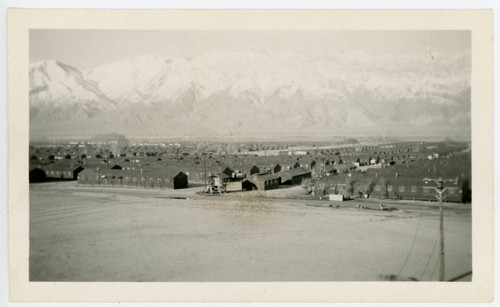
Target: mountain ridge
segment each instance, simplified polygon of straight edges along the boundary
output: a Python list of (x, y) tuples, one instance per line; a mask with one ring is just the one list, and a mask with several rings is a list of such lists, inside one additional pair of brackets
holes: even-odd
[(338, 51), (320, 55), (308, 55), (291, 52), (272, 52), (241, 48), (231, 50), (213, 51), (192, 59), (155, 56), (140, 56), (117, 61), (84, 71), (59, 61), (44, 61), (30, 64), (30, 134), (44, 136), (64, 132), (80, 135), (90, 135), (100, 132), (120, 132), (128, 135), (151, 134), (178, 135), (204, 133), (211, 135), (249, 135), (263, 133), (286, 133), (307, 135), (363, 130), (376, 133), (384, 131), (412, 130), (461, 131), (470, 132), (470, 51), (453, 54), (427, 54), (407, 56), (374, 56), (363, 52), (345, 53)]

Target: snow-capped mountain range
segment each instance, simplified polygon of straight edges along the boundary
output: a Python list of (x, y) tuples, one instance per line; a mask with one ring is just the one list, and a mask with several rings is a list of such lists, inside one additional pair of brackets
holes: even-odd
[(44, 61), (30, 64), (30, 134), (44, 136), (56, 135), (87, 136), (105, 132), (119, 132), (129, 136), (236, 135), (335, 135), (348, 133), (393, 134), (405, 132), (470, 131), (470, 51), (453, 54), (429, 54), (398, 56), (375, 56), (360, 51), (347, 53), (336, 51), (314, 55), (309, 55), (291, 52), (271, 52), (249, 48), (213, 51), (194, 58), (173, 58), (157, 56), (142, 56), (121, 60), (84, 71), (59, 61)]

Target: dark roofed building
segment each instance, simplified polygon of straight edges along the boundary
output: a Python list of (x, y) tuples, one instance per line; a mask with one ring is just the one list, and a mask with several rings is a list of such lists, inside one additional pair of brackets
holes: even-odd
[(173, 184), (173, 189), (178, 189), (187, 188), (188, 186), (188, 176), (183, 172), (179, 172), (178, 174), (173, 177), (173, 181), (172, 186)]
[(113, 165), (110, 169), (117, 170), (122, 170), (123, 168), (123, 167), (117, 164)]
[(249, 171), (249, 175), (258, 174), (260, 172), (260, 168), (256, 165), (254, 165)]
[(180, 189), (188, 187), (188, 175), (181, 171), (176, 170), (158, 169), (148, 170), (144, 176), (149, 179), (149, 184), (152, 184), (151, 181), (157, 181), (153, 185), (154, 187), (163, 188)]
[(188, 176), (184, 172), (174, 169), (144, 167), (132, 170), (118, 169), (101, 169), (97, 168), (84, 170), (78, 177), (79, 184), (88, 185), (123, 187), (150, 189), (179, 189), (188, 187)]
[(93, 185), (98, 183), (99, 177), (98, 173), (96, 170), (88, 169), (84, 169), (83, 171), (79, 173), (77, 178), (79, 184), (87, 185)]
[(231, 177), (225, 173), (223, 172), (220, 173), (212, 174), (208, 176), (208, 178), (212, 177), (216, 177), (220, 178), (221, 181), (226, 183), (230, 181), (231, 179)]
[(41, 167), (45, 172), (46, 178), (61, 179), (76, 180), (79, 173), (85, 169), (77, 163), (66, 164), (68, 163), (52, 163)]
[[(364, 174), (353, 174), (350, 176), (344, 174), (339, 175), (325, 176), (318, 181), (327, 185), (332, 194), (343, 194), (347, 196), (353, 195), (358, 197), (381, 198), (415, 200), (427, 200), (436, 201), (435, 183), (431, 182), (425, 183), (422, 179), (409, 177), (375, 177)], [(446, 201), (460, 202), (462, 192), (458, 183), (451, 182), (445, 184), (446, 190), (444, 194), (447, 198)]]
[(235, 177), (234, 176), (234, 171), (228, 167), (227, 167), (221, 172), (223, 173), (230, 177), (231, 178)]
[(29, 174), (29, 182), (41, 182), (46, 181), (46, 175), (44, 170), (38, 167), (33, 167), (35, 168), (30, 169)]
[(306, 170), (302, 168), (294, 168), (292, 169), (283, 171), (277, 174), (280, 176), (280, 184), (290, 184), (292, 185), (301, 184), (303, 180), (307, 178), (311, 178), (311, 171)]
[(276, 174), (271, 174), (256, 174), (252, 175), (247, 179), (243, 181), (243, 189), (248, 190), (265, 190), (274, 189), (278, 188), (279, 184), (280, 177)]

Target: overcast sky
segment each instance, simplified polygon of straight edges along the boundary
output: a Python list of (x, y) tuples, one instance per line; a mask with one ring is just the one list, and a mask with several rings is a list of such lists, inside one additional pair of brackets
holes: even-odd
[(270, 51), (285, 50), (313, 54), (337, 50), (347, 52), (359, 50), (372, 54), (393, 54), (398, 55), (407, 54), (426, 53), (430, 49), (437, 53), (457, 52), (470, 49), (470, 31), (407, 31), (403, 30), (381, 31), (191, 31), (164, 31), (102, 30), (37, 30), (30, 30), (30, 63), (42, 60), (57, 60), (81, 69), (87, 69), (132, 56), (151, 54), (162, 56), (179, 57), (194, 57), (212, 50), (240, 47), (253, 47)]

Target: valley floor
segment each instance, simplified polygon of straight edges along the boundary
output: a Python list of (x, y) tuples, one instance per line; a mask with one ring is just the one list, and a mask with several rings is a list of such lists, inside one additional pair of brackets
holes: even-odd
[[(425, 281), (438, 279), (438, 210), (435, 203), (409, 203), (387, 202), (386, 206), (395, 210), (390, 211), (370, 210), (378, 208), (378, 202), (344, 202), (338, 207), (328, 207), (330, 202), (289, 198), (300, 191), (300, 187), (264, 192), (235, 193), (222, 196), (199, 196), (200, 187), (173, 191), (150, 191), (129, 189), (80, 187), (74, 182), (30, 184), (30, 280), (35, 281), (363, 281), (378, 280), (380, 275), (394, 274)], [(470, 280), (472, 268), (471, 225), (471, 205), (447, 205), (445, 215), (446, 280), (465, 274), (464, 280)], [(359, 203), (366, 209), (354, 208)]]

